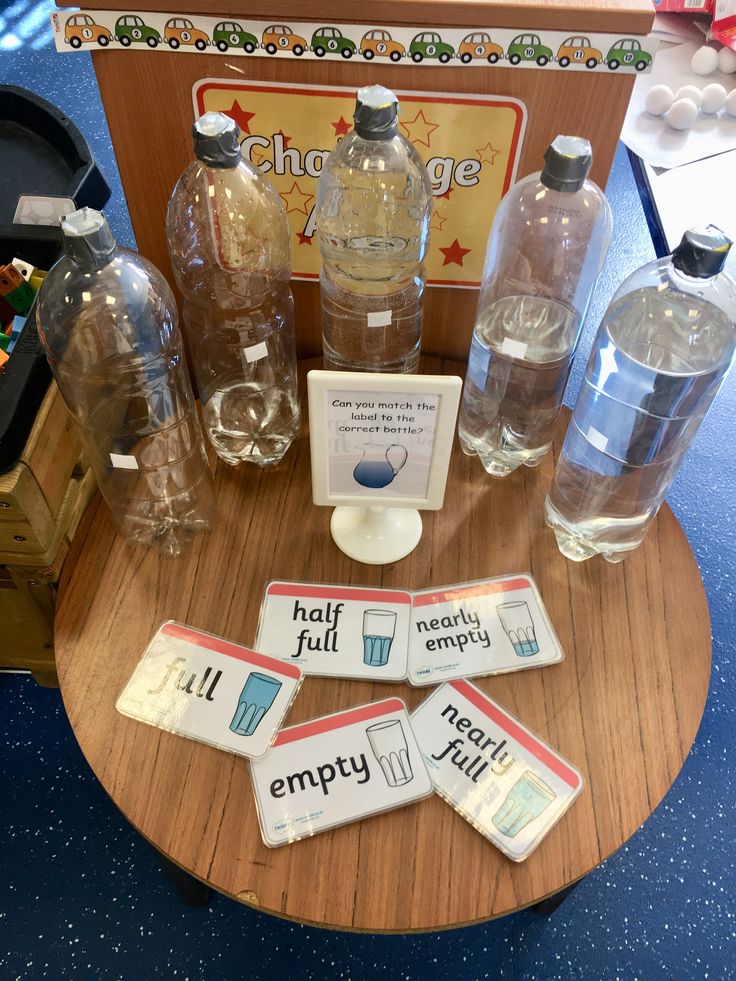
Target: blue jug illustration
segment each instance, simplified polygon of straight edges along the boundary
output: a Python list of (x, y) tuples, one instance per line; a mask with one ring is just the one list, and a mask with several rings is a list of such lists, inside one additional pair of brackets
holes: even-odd
[(367, 488), (374, 489), (383, 488), (390, 484), (406, 462), (408, 455), (406, 448), (400, 444), (392, 444), (388, 446), (372, 443), (362, 444), (363, 456), (361, 460), (354, 469), (353, 475), (356, 482)]

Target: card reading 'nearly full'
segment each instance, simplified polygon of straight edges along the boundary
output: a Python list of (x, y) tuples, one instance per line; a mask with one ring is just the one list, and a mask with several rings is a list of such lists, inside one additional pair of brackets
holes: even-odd
[(428, 686), (453, 679), (495, 674), (556, 663), (562, 660), (564, 656), (533, 579), (523, 574), (413, 593), (409, 651), (409, 683), (414, 686)]
[(390, 810), (432, 795), (433, 788), (403, 702), (397, 698), (389, 698), (281, 730), (267, 755), (251, 764), (252, 779), (263, 841), (273, 848), (367, 816)]
[(375, 681), (403, 682), (407, 674), (408, 640), (411, 609), (411, 594), (407, 591), (279, 581), (272, 581), (266, 585), (256, 644), (258, 650), (297, 665), (304, 674), (346, 678), (369, 678)]
[(301, 673), (295, 665), (287, 664), (210, 634), (169, 620), (157, 631), (116, 703), (118, 712), (134, 719), (251, 759), (266, 753), (301, 684)]
[(413, 713), (411, 722), (437, 793), (513, 861), (526, 860), (583, 789), (583, 779), (579, 771), (474, 685), (463, 679), (439, 687)]

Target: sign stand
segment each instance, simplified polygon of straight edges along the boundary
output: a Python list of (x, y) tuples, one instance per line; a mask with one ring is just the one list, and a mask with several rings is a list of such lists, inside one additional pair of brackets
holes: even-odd
[(374, 565), (395, 562), (411, 553), (422, 537), (422, 522), (418, 507), (437, 511), (442, 505), (462, 383), (460, 377), (323, 371), (313, 370), (308, 375), (311, 458), (314, 504), (336, 506), (330, 524), (333, 540), (342, 551), (354, 560)]

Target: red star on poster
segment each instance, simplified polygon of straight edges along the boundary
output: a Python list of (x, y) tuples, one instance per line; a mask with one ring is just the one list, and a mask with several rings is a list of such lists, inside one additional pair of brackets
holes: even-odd
[(255, 114), (243, 110), (236, 98), (230, 108), (223, 110), (225, 114), (234, 120), (244, 135), (252, 135), (248, 124)]
[(312, 237), (301, 232), (296, 233), (299, 240), (299, 244), (301, 245), (305, 244), (310, 245), (312, 244)]
[(449, 200), (451, 196), (455, 189), (455, 188), (450, 187), (447, 191), (440, 195), (437, 196), (441, 198)]
[(288, 148), (290, 140), (293, 138), (289, 136), (286, 136), (283, 132), (283, 130), (279, 130), (276, 135), (280, 135), (283, 140), (284, 148)]
[(335, 136), (337, 137), (346, 135), (350, 132), (351, 124), (345, 120), (341, 114), (339, 121), (330, 124), (335, 128)]
[(312, 200), (314, 195), (303, 193), (296, 180), (288, 192), (281, 192), (280, 194), (286, 205), (287, 214), (295, 211), (308, 215), (309, 213), (307, 206), (307, 202)]
[(440, 247), (440, 251), (444, 254), (445, 258), (443, 263), (443, 267), (453, 263), (463, 267), (463, 261), (464, 255), (468, 254), (471, 250), (462, 248), (456, 238), (449, 247)]

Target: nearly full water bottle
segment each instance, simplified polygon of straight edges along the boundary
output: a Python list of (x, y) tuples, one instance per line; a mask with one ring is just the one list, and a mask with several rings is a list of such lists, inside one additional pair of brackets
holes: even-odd
[(644, 266), (627, 279), (614, 296), (601, 322), (546, 503), (546, 520), (554, 530), (561, 553), (578, 562), (599, 553), (610, 562), (618, 562), (641, 543), (690, 444), (726, 374), (736, 346), (736, 284), (722, 270), (731, 243), (718, 228), (688, 231), (672, 255)]
[(175, 277), (183, 298), (183, 319), (203, 410), (206, 433), (220, 458), (233, 466), (245, 461), (264, 466), (281, 460), (298, 432), (300, 419), (290, 271), (289, 225), (281, 199), (265, 176), (241, 157), (237, 124), (222, 113), (208, 112), (195, 123), (193, 130), (196, 159), (182, 174), (172, 194), (167, 211), (168, 246)]
[(558, 136), (545, 153), (544, 169), (515, 184), (501, 201), (491, 230), (463, 394), (459, 426), (460, 447), (469, 455), (477, 454), (487, 473), (503, 477), (522, 465), (535, 466), (549, 450), (587, 306), (608, 249), (612, 224), (610, 208), (598, 185), (586, 179), (592, 162), (590, 143), (578, 137)]
[(65, 254), (50, 271), (41, 289), (38, 305), (39, 335), (64, 400), (77, 426), (95, 478), (121, 534), (131, 543), (150, 545), (171, 556), (180, 553), (196, 534), (209, 529), (214, 497), (200, 426), (178, 327), (176, 306), (171, 290), (159, 272), (138, 254), (118, 247), (103, 214), (85, 207), (61, 219)]
[(423, 263), (428, 246), (432, 194), (427, 170), (413, 145), (398, 132), (398, 100), (394, 94), (380, 85), (358, 89), (353, 130), (331, 151), (318, 181), (317, 226), (322, 257), (321, 290), (324, 368), (386, 372), (416, 372), (419, 359), (425, 273)]

